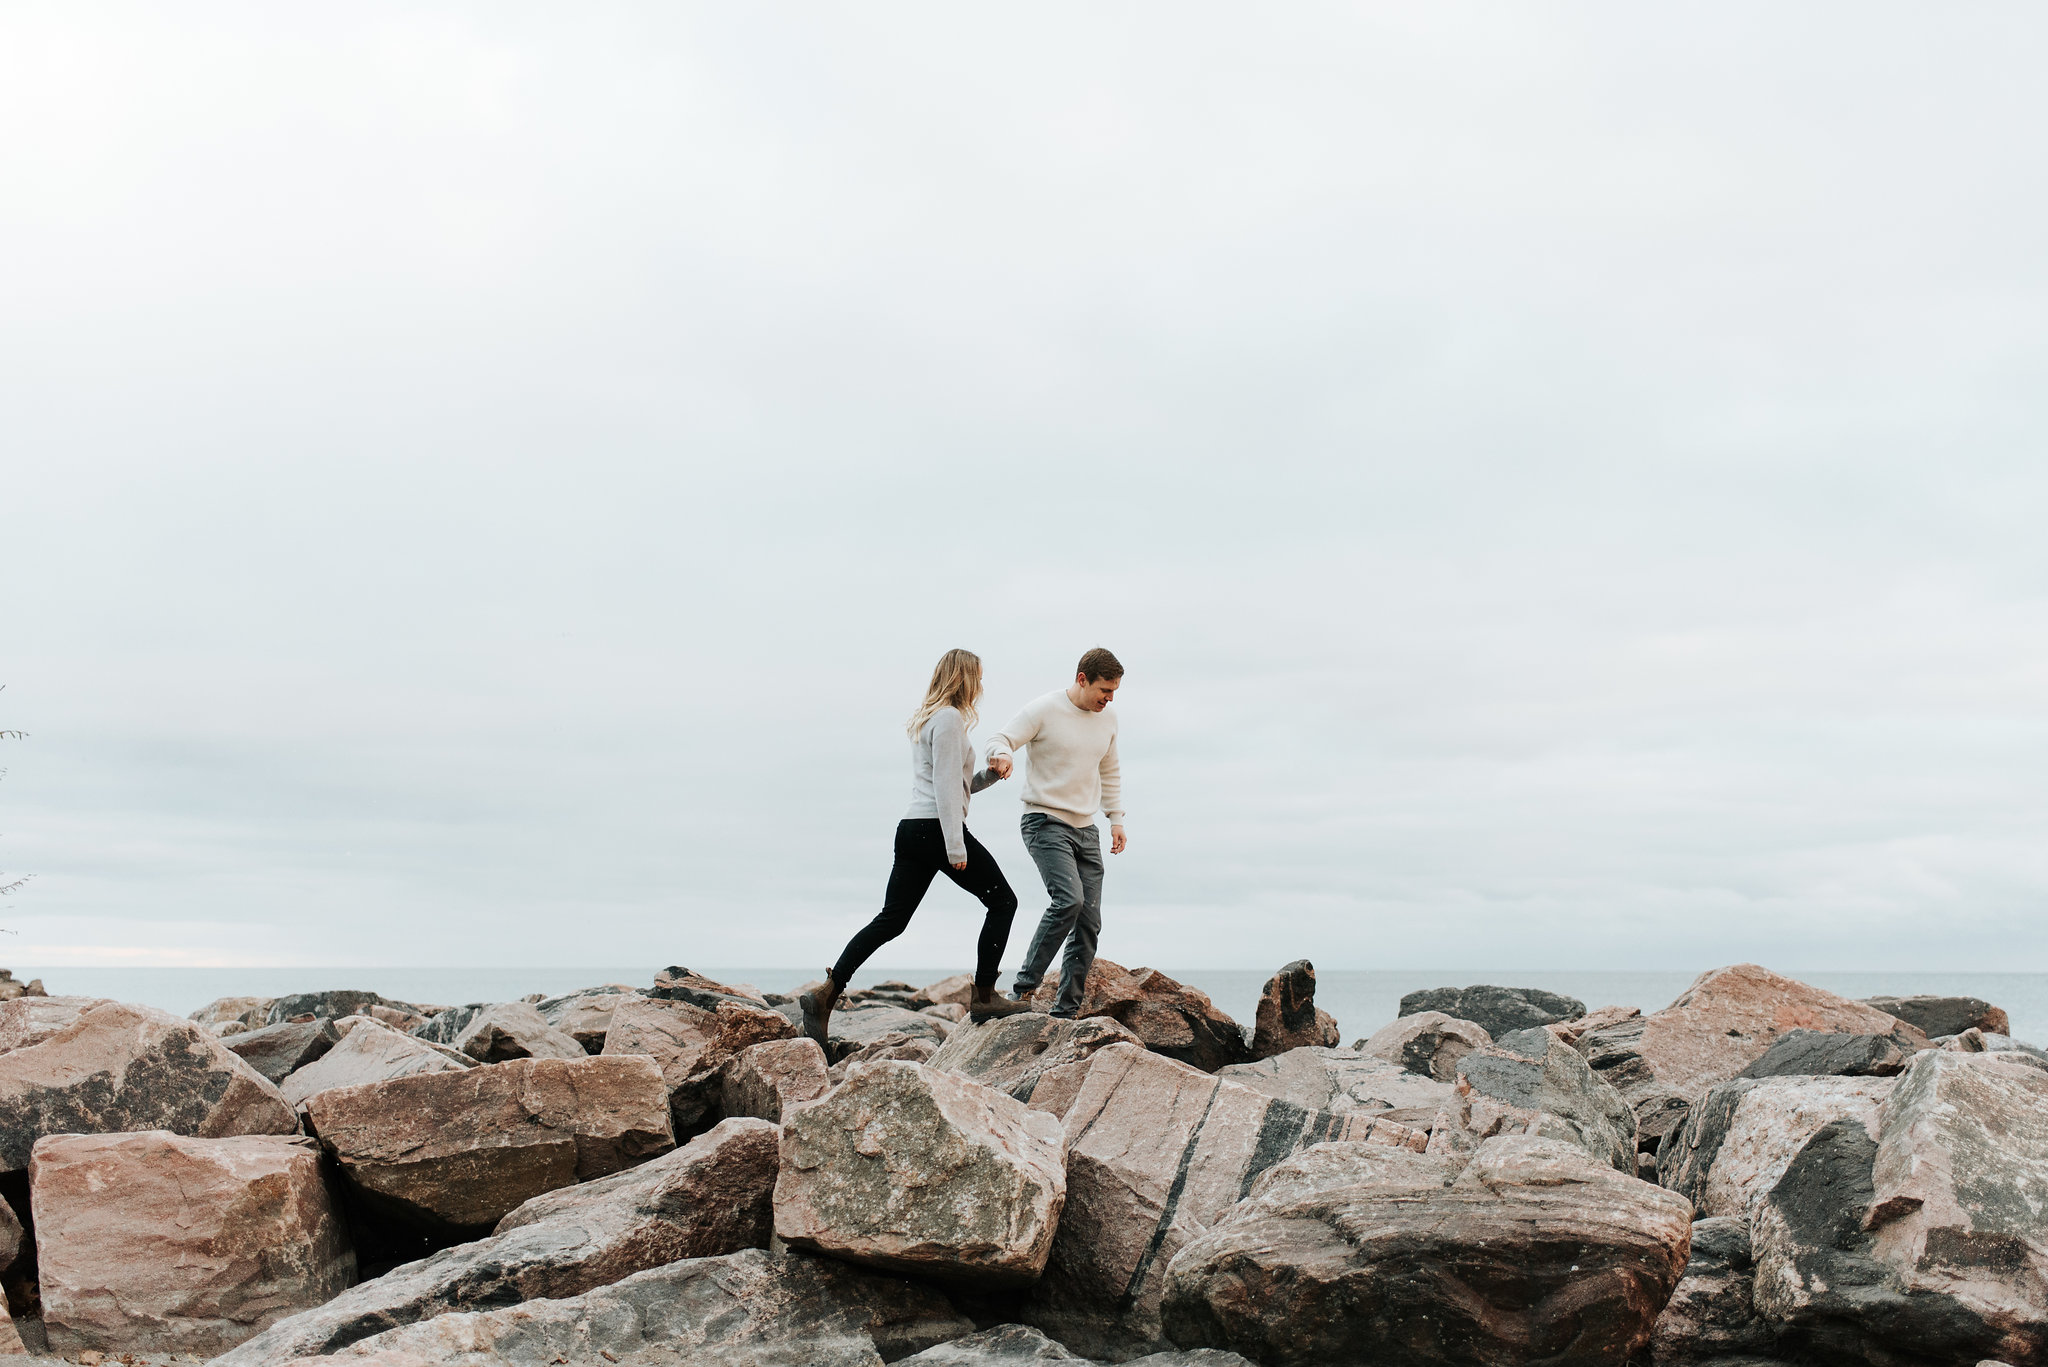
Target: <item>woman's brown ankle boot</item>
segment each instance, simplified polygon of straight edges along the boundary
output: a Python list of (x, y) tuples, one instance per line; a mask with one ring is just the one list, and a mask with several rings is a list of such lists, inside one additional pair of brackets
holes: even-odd
[(970, 1022), (979, 1023), (986, 1020), (1032, 1011), (1032, 1007), (1026, 1002), (1012, 1000), (996, 994), (993, 988), (976, 985), (972, 992), (969, 1009)]
[(825, 980), (815, 988), (801, 994), (799, 999), (803, 1020), (803, 1034), (828, 1051), (830, 1015), (842, 990), (828, 969)]

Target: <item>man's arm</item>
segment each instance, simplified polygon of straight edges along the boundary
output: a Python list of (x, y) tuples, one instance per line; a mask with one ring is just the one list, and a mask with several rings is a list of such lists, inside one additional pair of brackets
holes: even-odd
[(1116, 738), (1114, 734), (1099, 765), (1099, 777), (1102, 807), (1111, 823), (1111, 854), (1121, 854), (1126, 847), (1126, 836), (1123, 823), (1125, 814), (1122, 806), (1120, 765)]
[(992, 770), (1000, 777), (1007, 777), (1011, 770), (1014, 752), (1034, 740), (1042, 727), (1039, 715), (1032, 706), (1028, 705), (1008, 723), (994, 734), (986, 747), (986, 757)]

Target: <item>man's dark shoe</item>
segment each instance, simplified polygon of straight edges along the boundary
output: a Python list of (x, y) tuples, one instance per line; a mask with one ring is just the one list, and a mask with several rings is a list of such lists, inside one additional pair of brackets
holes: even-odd
[(972, 992), (969, 1007), (969, 1018), (972, 1023), (980, 1023), (987, 1020), (1028, 1012), (1033, 1009), (1028, 1002), (1010, 999), (997, 994), (992, 987), (976, 986)]
[(814, 988), (801, 994), (799, 999), (803, 1021), (803, 1034), (817, 1043), (821, 1049), (828, 1049), (830, 1014), (840, 995), (841, 988), (828, 971), (824, 981)]

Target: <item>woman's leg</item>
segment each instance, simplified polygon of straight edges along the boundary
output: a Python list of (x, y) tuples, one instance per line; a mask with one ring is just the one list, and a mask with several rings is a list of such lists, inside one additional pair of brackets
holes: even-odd
[(850, 985), (851, 977), (881, 945), (897, 937), (907, 926), (936, 874), (943, 868), (951, 871), (944, 861), (943, 839), (936, 819), (899, 821), (895, 839), (895, 856), (881, 912), (853, 936), (831, 971), (831, 979), (842, 989)]
[(1018, 900), (995, 859), (969, 831), (963, 831), (969, 858), (965, 870), (954, 870), (949, 863), (941, 870), (958, 885), (981, 901), (985, 908), (985, 916), (977, 945), (976, 986), (984, 997), (994, 987)]

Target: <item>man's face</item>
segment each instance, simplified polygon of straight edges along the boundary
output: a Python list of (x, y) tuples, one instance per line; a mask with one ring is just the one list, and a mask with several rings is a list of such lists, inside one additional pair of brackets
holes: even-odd
[(1080, 694), (1080, 706), (1086, 710), (1099, 713), (1112, 701), (1121, 682), (1120, 678), (1089, 680), (1083, 675), (1077, 673), (1076, 683)]

